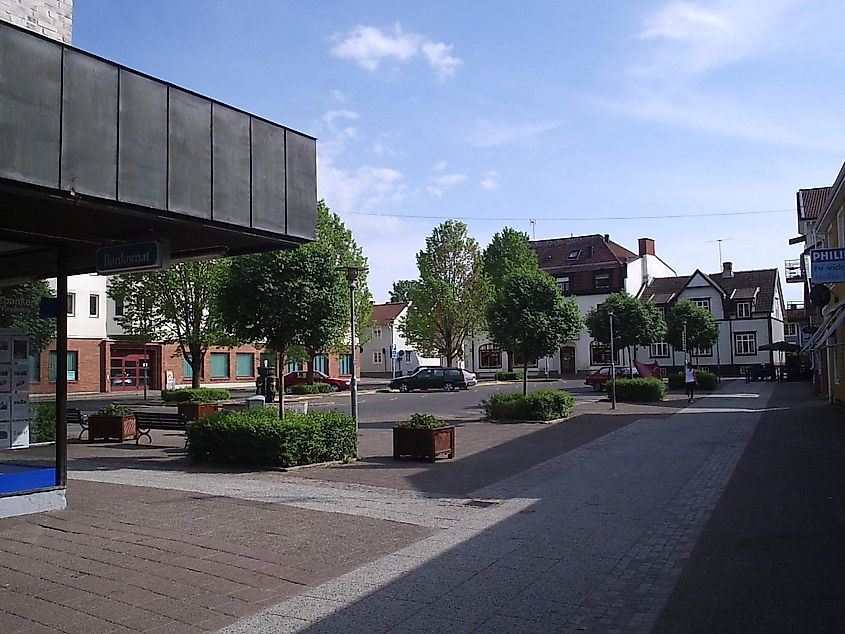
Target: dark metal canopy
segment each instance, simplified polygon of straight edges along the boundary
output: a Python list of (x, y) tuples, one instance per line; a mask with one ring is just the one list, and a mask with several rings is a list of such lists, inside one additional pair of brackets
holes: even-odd
[(55, 247), (66, 247), (68, 274), (95, 272), (97, 247), (119, 243), (169, 239), (173, 260), (227, 253), (231, 255), (290, 247), (314, 239), (316, 216), (316, 147), (314, 138), (0, 21), (0, 282), (55, 276)]

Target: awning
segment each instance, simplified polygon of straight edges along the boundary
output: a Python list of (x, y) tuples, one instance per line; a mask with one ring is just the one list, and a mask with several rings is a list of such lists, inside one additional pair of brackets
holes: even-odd
[(845, 321), (845, 304), (841, 304), (832, 312), (821, 326), (805, 344), (802, 349), (802, 352), (807, 352), (818, 348), (824, 346), (828, 338), (832, 336), (833, 332)]

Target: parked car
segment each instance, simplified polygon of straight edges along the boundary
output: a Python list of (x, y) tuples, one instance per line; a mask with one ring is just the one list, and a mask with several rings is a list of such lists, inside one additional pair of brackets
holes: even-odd
[[(313, 374), (315, 383), (320, 382), (329, 384), (333, 392), (350, 389), (351, 380), (348, 378), (341, 378), (331, 377), (319, 371), (314, 370)], [(295, 371), (284, 375), (284, 388), (286, 394), (290, 394), (294, 385), (307, 383), (307, 371)]]
[[(606, 384), (611, 379), (611, 366), (605, 366), (589, 374), (585, 378), (585, 384), (592, 386), (595, 391), (600, 391), (604, 389)], [(639, 373), (636, 368), (633, 368), (633, 375), (629, 366), (616, 366), (614, 375), (618, 378), (627, 378), (638, 377)]]
[(417, 389), (421, 390), (436, 389), (451, 391), (458, 389), (467, 389), (477, 384), (476, 374), (459, 368), (425, 367), (420, 367), (410, 375), (397, 377), (388, 384), (391, 389), (397, 389), (401, 392), (407, 392)]

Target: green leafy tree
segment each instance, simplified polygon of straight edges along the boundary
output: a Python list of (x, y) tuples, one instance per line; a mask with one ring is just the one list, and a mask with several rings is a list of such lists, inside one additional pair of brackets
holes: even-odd
[[(684, 349), (688, 357), (691, 350), (710, 347), (716, 344), (718, 337), (718, 329), (714, 318), (710, 311), (697, 305), (690, 301), (681, 299), (677, 301), (666, 316), (667, 327), (666, 340), (676, 349)], [(686, 348), (683, 344), (684, 322), (686, 322)]]
[(393, 282), (392, 288), (389, 294), (389, 302), (400, 302), (408, 304), (411, 300), (411, 293), (416, 280), (398, 280)]
[(610, 294), (604, 302), (588, 312), (585, 321), (591, 337), (602, 344), (610, 345), (610, 330), (608, 308), (613, 307), (613, 350), (626, 350), (630, 364), (632, 357), (632, 346), (647, 345), (664, 339), (666, 331), (666, 323), (659, 308), (648, 302), (638, 299), (623, 291)]
[(236, 345), (237, 341), (230, 336), (220, 320), (216, 301), (220, 284), (227, 265), (225, 260), (209, 260), (205, 261), (176, 263), (166, 270), (114, 276), (108, 281), (108, 295), (123, 306), (123, 315), (115, 318), (127, 334), (141, 341), (156, 341), (177, 346), (177, 353), (188, 361), (192, 369), (192, 388), (200, 387), (201, 369), (209, 347), (215, 345)]
[[(56, 336), (56, 320), (39, 318), (39, 304), (42, 299), (55, 297), (55, 293), (46, 281), (36, 281), (17, 285), (0, 287), (0, 327), (23, 329), (30, 336), (30, 353), (35, 355), (45, 350)], [(59, 303), (59, 315), (64, 317), (64, 303)]]
[(404, 337), (418, 350), (427, 355), (438, 355), (446, 358), (448, 366), (456, 359), (462, 357), (464, 341), (472, 331), (480, 328), (483, 323), (484, 309), (489, 297), (489, 284), (484, 273), (480, 250), (476, 241), (468, 236), (466, 225), (457, 221), (449, 220), (436, 227), (426, 241), (426, 248), (417, 254), (417, 262), (420, 274), (418, 282), (413, 285), (410, 295), (411, 301), (406, 320), (400, 329)]
[(583, 325), (578, 306), (574, 299), (565, 299), (556, 282), (547, 273), (540, 271), (521, 270), (507, 276), (505, 283), (492, 301), (488, 317), (488, 330), (493, 340), (505, 349), (520, 352), (523, 360), (523, 394), (527, 394), (527, 368), (530, 359), (536, 359), (551, 354), (578, 335)]
[[(492, 297), (496, 298), (505, 286), (509, 276), (519, 272), (535, 272), (539, 270), (536, 252), (531, 248), (527, 234), (510, 228), (506, 227), (500, 232), (495, 234), (483, 254), (484, 270), (492, 285)], [(513, 371), (513, 350), (506, 348), (508, 363), (508, 371)], [(488, 312), (493, 309), (488, 304)]]

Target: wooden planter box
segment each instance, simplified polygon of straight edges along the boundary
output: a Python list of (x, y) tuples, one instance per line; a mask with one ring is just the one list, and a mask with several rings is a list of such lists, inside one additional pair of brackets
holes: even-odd
[(438, 456), (452, 458), (455, 454), (455, 426), (450, 426), (433, 429), (393, 428), (393, 460), (399, 460), (401, 456), (410, 456), (416, 459), (424, 459), (434, 463)]
[(215, 402), (193, 402), (190, 401), (178, 403), (178, 412), (186, 417), (190, 421), (198, 421), (219, 410), (219, 404)]
[(99, 439), (107, 440), (112, 439), (118, 439), (121, 443), (127, 438), (134, 438), (136, 435), (136, 423), (134, 415), (113, 415), (91, 414), (88, 419), (88, 426), (89, 442)]

